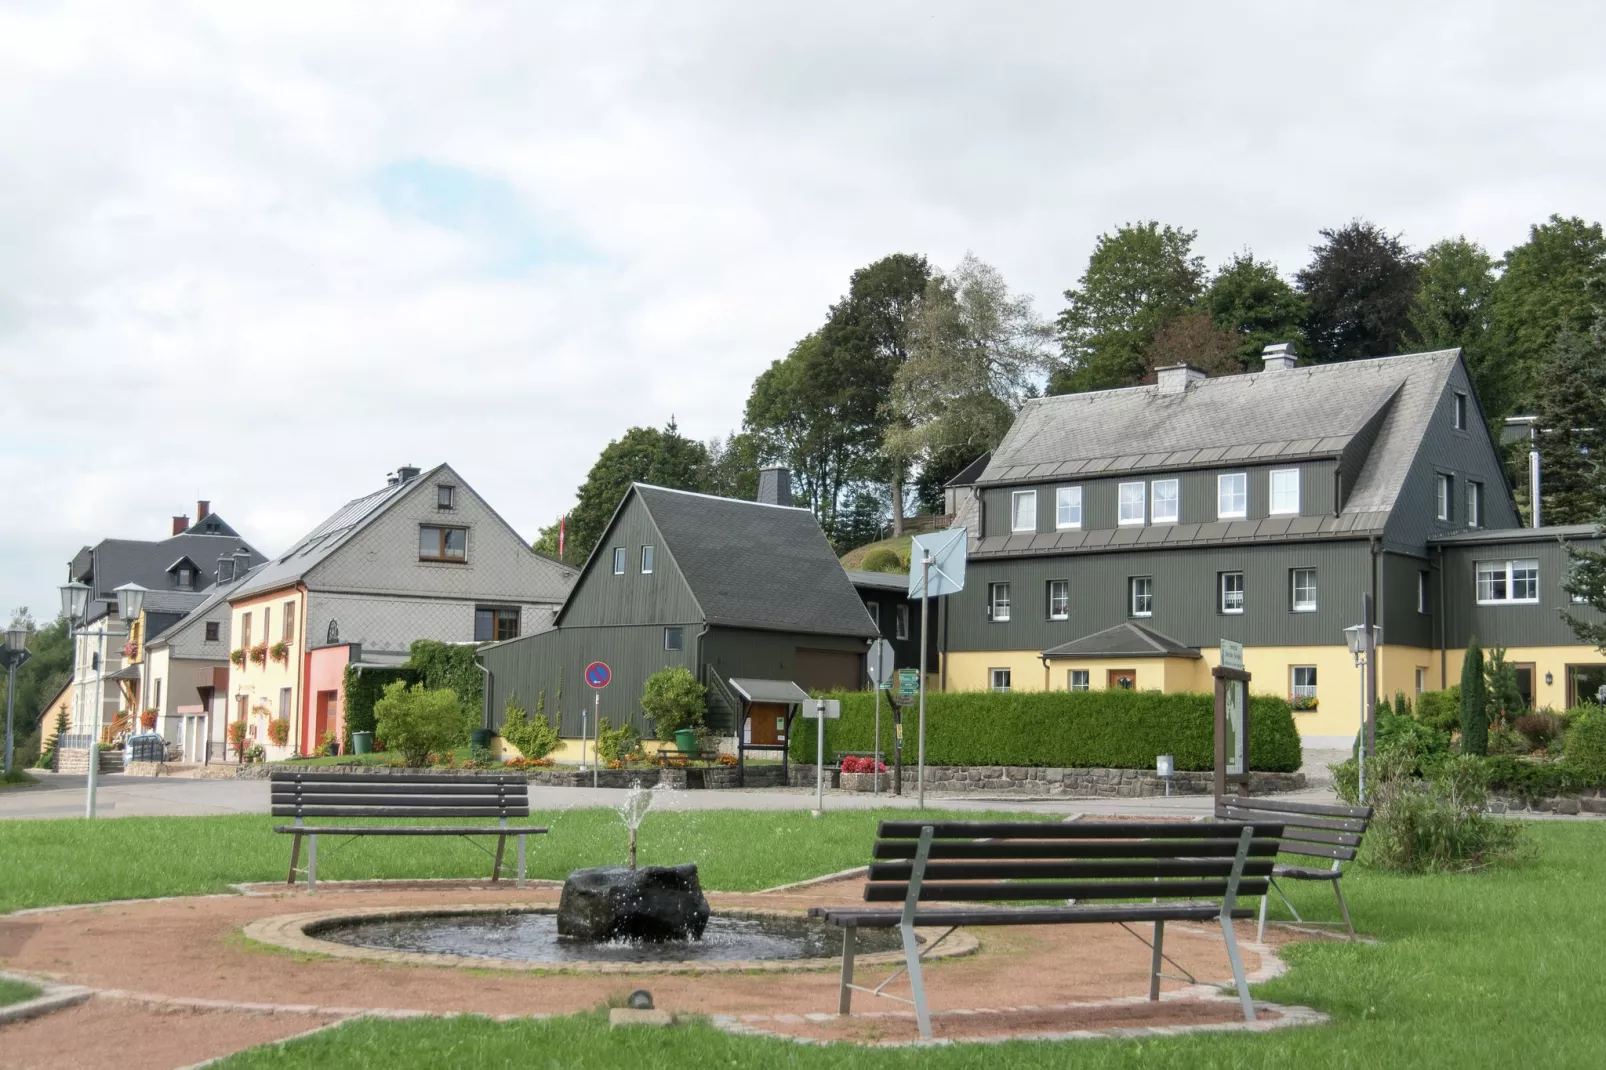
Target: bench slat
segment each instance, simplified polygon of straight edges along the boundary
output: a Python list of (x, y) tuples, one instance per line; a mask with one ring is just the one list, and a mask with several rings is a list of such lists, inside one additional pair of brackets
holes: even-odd
[[(1146, 840), (1128, 841), (1022, 841), (1018, 840), (971, 842), (937, 841), (932, 843), (928, 857), (933, 860), (982, 859), (1167, 858), (1233, 858), (1237, 853), (1238, 839), (1229, 839), (1179, 842)], [(871, 857), (880, 860), (914, 859), (918, 845), (912, 841), (877, 842)], [(1281, 841), (1276, 839), (1256, 839), (1251, 841), (1251, 856), (1275, 855)]]
[(1328, 858), (1340, 861), (1352, 861), (1358, 853), (1355, 848), (1285, 841), (1283, 845), (1283, 853), (1312, 857)]
[(930, 821), (882, 821), (876, 834), (881, 840), (920, 839), (923, 827), (933, 827), (933, 839), (1053, 840), (1078, 839), (1167, 839), (1182, 840), (1205, 839), (1238, 839), (1243, 824), (1255, 824), (1257, 836), (1277, 837), (1282, 834), (1282, 819), (1267, 819), (1258, 816), (1245, 821), (1185, 822), (1066, 822)]
[(480, 785), (499, 784), (528, 786), (528, 779), (520, 776), (500, 774), (399, 774), (283, 771), (275, 770), (270, 773), (270, 784), (311, 784), (321, 782), (349, 785), (369, 783), (380, 784), (476, 784)]
[(528, 794), (528, 782), (509, 784), (484, 783), (478, 784), (455, 783), (435, 785), (370, 782), (352, 784), (336, 781), (311, 781), (298, 783), (273, 781), (270, 790), (275, 796), (314, 793), (337, 793), (357, 796), (376, 794), (409, 794), (455, 796), (511, 796)]
[(527, 808), (527, 797), (500, 799), (495, 795), (466, 797), (422, 795), (391, 795), (347, 796), (339, 794), (309, 793), (300, 796), (273, 794), (271, 804), (277, 806), (340, 806), (356, 808), (381, 806), (388, 807), (427, 807), (440, 808), (463, 807)]
[(548, 832), (547, 827), (529, 826), (512, 826), (504, 827), (492, 825), (462, 826), (431, 825), (427, 826), (384, 826), (291, 825), (274, 827), (275, 833), (402, 836), (454, 835), (495, 835), (544, 834)]
[[(1220, 914), (1220, 903), (1183, 903), (1104, 905), (1085, 907), (1054, 907), (945, 910), (938, 908), (917, 910), (914, 922), (918, 926), (982, 925), (1013, 925), (1204, 920), (1216, 919)], [(810, 908), (809, 915), (835, 925), (874, 928), (896, 927), (901, 919), (901, 909)], [(1234, 918), (1253, 918), (1254, 908), (1240, 907), (1233, 911)]]
[[(924, 882), (920, 890), (919, 901), (968, 902), (1086, 899), (1189, 898), (1223, 898), (1228, 882), (1224, 879), (1187, 879), (1160, 881), (1130, 881), (1108, 880), (1018, 883), (1000, 882)], [(907, 882), (868, 883), (865, 888), (865, 900), (871, 902), (903, 902), (908, 896)], [(1265, 894), (1270, 867), (1266, 866), (1265, 872), (1254, 877), (1246, 875), (1239, 885), (1238, 895), (1247, 898)]]
[(1372, 808), (1368, 806), (1354, 806), (1278, 800), (1273, 798), (1257, 797), (1252, 798), (1231, 795), (1222, 797), (1219, 804), (1241, 810), (1258, 811), (1273, 815), (1280, 814), (1304, 814), (1329, 817), (1346, 817), (1368, 819), (1372, 816)]
[(1350, 847), (1358, 847), (1363, 837), (1358, 833), (1348, 833), (1290, 827), (1285, 827), (1283, 839), (1284, 844), (1292, 840), (1318, 844), (1327, 844)]
[(323, 806), (312, 807), (272, 806), (271, 817), (384, 817), (407, 818), (528, 817), (528, 808), (477, 806), (447, 807), (379, 807)]
[[(1233, 859), (1204, 860), (1171, 858), (1146, 860), (1095, 860), (1075, 862), (1028, 860), (985, 862), (956, 862), (928, 861), (923, 879), (930, 881), (943, 880), (1032, 880), (1102, 878), (1208, 877), (1227, 878), (1233, 867)], [(913, 862), (872, 863), (867, 874), (870, 881), (910, 881), (914, 870)], [(1272, 860), (1268, 857), (1260, 868), (1269, 874)]]
[[(1301, 815), (1297, 818), (1291, 818), (1284, 821), (1284, 827), (1290, 824), (1300, 827), (1314, 828), (1357, 833), (1365, 833), (1368, 821), (1363, 818), (1333, 818)], [(1259, 823), (1266, 820), (1265, 814), (1236, 807), (1222, 806), (1217, 808), (1217, 815), (1243, 821)]]

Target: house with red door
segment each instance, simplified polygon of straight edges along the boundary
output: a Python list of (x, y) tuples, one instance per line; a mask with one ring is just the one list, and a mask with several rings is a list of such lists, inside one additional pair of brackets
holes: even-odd
[(260, 566), (229, 592), (229, 720), (245, 723), (246, 745), (261, 744), (269, 760), (317, 752), (331, 739), (343, 738), (343, 682), (347, 668), (404, 663), (412, 642), (421, 639), (467, 643), (505, 640), (548, 627), (574, 581), (576, 571), (537, 553), (456, 471), (443, 463), (429, 470), (404, 465), (389, 475), (384, 487), (347, 502), (283, 553)]

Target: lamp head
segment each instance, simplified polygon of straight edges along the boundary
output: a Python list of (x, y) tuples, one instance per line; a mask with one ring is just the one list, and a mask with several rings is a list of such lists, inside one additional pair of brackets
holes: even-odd
[(71, 622), (84, 620), (90, 588), (84, 583), (74, 580), (60, 587), (62, 612)]
[(120, 618), (125, 621), (131, 621), (137, 619), (142, 611), (144, 597), (148, 590), (137, 583), (130, 582), (113, 590), (117, 597), (119, 614)]
[(5, 630), (4, 637), (4, 649), (10, 653), (19, 653), (26, 650), (28, 635), (28, 630), (20, 626), (13, 626)]

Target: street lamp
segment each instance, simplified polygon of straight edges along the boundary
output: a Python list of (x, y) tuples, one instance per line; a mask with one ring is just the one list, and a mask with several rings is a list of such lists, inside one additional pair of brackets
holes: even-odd
[(7, 695), (3, 774), (10, 777), (13, 761), (14, 729), (13, 725), (14, 707), (15, 670), (31, 657), (27, 648), (28, 630), (20, 626), (14, 626), (5, 630), (3, 647), (0, 647), (0, 655), (7, 669)]
[[(91, 634), (87, 630), (87, 615), (91, 590), (89, 586), (77, 580), (72, 580), (60, 587), (62, 613), (68, 621), (68, 636), (76, 643), (77, 638)], [(94, 712), (89, 733), (86, 786), (86, 818), (95, 818), (99, 757), (99, 732), (101, 715), (98, 709)], [(76, 681), (74, 688), (75, 709), (82, 700), (86, 681)], [(98, 699), (99, 674), (105, 658), (98, 655), (92, 662), (97, 674), (95, 695)], [(103, 647), (105, 632), (103, 627), (98, 635)], [(75, 654), (74, 676), (76, 677), (77, 659)], [(58, 741), (58, 754), (62, 745)]]
[[(1360, 698), (1360, 729), (1357, 746), (1358, 798), (1363, 804), (1365, 800), (1365, 763), (1367, 756), (1367, 735), (1369, 700), (1366, 671), (1369, 661), (1381, 644), (1381, 625), (1372, 625), (1370, 637), (1366, 624), (1360, 624), (1344, 629), (1349, 651), (1352, 655), (1357, 669), (1361, 671)], [(1366, 615), (1370, 616), (1369, 602)]]
[(61, 586), (62, 614), (71, 622), (84, 620), (90, 588), (85, 584), (76, 580)]
[(148, 590), (137, 583), (130, 582), (115, 589), (113, 593), (117, 596), (120, 619), (126, 622), (136, 620), (142, 611), (144, 598)]

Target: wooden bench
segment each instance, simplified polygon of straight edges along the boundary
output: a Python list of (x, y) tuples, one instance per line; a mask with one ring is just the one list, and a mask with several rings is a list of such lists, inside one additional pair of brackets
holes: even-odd
[[(1284, 824), (1280, 853), (1331, 860), (1331, 866), (1275, 865), (1269, 883), (1292, 913), (1295, 921), (1308, 926), (1345, 927), (1351, 940), (1356, 935), (1340, 885), (1343, 863), (1351, 861), (1356, 857), (1372, 813), (1372, 807), (1319, 804), (1225, 795), (1216, 802), (1216, 818), (1245, 821), (1280, 821)], [(1277, 883), (1277, 879), (1330, 882), (1337, 898), (1342, 921), (1310, 921), (1303, 919)], [(1266, 920), (1268, 895), (1262, 895), (1256, 939), (1262, 939)]]
[[(306, 875), (308, 891), (315, 890), (319, 836), (497, 836), (491, 881), (500, 880), (506, 839), (516, 837), (517, 886), (524, 887), (526, 871), (526, 835), (547, 833), (546, 827), (509, 825), (509, 818), (528, 818), (528, 780), (515, 776), (459, 774), (449, 775), (353, 773), (347, 772), (276, 770), (270, 774), (272, 817), (293, 817), (295, 824), (276, 826), (274, 832), (294, 835), (287, 883), (295, 884), (302, 841), (308, 840)], [(497, 825), (404, 824), (306, 825), (307, 818), (421, 818), (462, 819), (496, 817)]]
[[(849, 1014), (853, 990), (913, 1003), (921, 1038), (932, 1037), (920, 960), (960, 926), (1119, 923), (1151, 949), (1149, 999), (1158, 1000), (1162, 960), (1182, 969), (1162, 951), (1165, 922), (1219, 920), (1245, 1019), (1255, 1019), (1231, 920), (1253, 918), (1254, 909), (1237, 905), (1240, 897), (1264, 896), (1282, 832), (1281, 822), (1107, 822), (885, 821), (880, 824), (864, 894), (867, 903), (901, 903), (900, 907), (815, 907), (809, 914), (844, 929), (838, 1013)], [(894, 927), (901, 931), (905, 965), (873, 989), (853, 984), (856, 929)], [(907, 971), (913, 999), (889, 995), (884, 988)], [(946, 929), (922, 948), (915, 937), (916, 926)], [(1153, 923), (1152, 942), (1129, 928), (1130, 923)], [(1055, 905), (1018, 905), (1050, 900)], [(933, 902), (968, 905), (926, 906)]]

